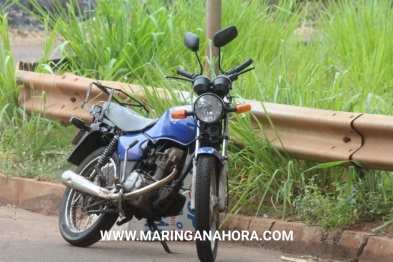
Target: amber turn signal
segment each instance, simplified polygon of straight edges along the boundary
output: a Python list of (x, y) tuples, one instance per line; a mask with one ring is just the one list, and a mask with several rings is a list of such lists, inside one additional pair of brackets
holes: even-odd
[(251, 105), (249, 104), (240, 104), (235, 106), (236, 110), (237, 115), (238, 114), (250, 111), (251, 109)]
[(175, 119), (183, 119), (187, 117), (186, 110), (182, 109), (178, 109), (171, 112), (171, 117)]

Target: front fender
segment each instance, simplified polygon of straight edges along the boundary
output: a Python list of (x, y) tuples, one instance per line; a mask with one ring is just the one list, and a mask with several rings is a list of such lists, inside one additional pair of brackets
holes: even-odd
[(204, 154), (210, 154), (215, 156), (220, 162), (220, 163), (224, 163), (225, 159), (215, 148), (209, 147), (200, 147), (197, 152), (197, 156)]

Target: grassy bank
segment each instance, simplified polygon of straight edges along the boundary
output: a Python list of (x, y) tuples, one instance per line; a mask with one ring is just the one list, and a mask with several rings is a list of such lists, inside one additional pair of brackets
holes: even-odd
[(72, 138), (73, 128), (63, 128), (59, 123), (38, 115), (27, 115), (23, 108), (18, 107), (18, 95), (20, 87), (16, 85), (15, 78), (15, 67), (13, 58), (10, 49), (10, 43), (8, 37), (8, 24), (4, 15), (1, 19), (0, 27), (2, 46), (0, 49), (0, 172), (11, 175), (17, 175), (27, 177), (34, 177), (41, 180), (58, 181), (62, 169), (70, 166), (66, 161), (67, 155), (72, 148), (69, 142)]
[[(261, 1), (249, 1), (236, 0), (223, 3), (223, 27), (236, 24), (240, 36), (222, 50), (224, 69), (243, 62), (247, 58), (253, 58), (256, 69), (251, 73), (242, 76), (235, 85), (233, 92), (236, 96), (255, 100), (324, 109), (392, 115), (392, 66), (393, 52), (390, 32), (393, 22), (390, 4), (385, 1), (326, 1), (327, 5), (306, 4), (298, 5), (288, 1), (277, 7), (269, 6)], [(85, 15), (85, 19), (79, 19), (72, 4), (49, 17), (36, 5), (42, 23), (47, 25), (62, 41), (61, 50), (70, 63), (64, 70), (88, 77), (176, 89), (189, 90), (189, 86), (180, 81), (166, 80), (164, 75), (174, 75), (177, 67), (181, 66), (190, 71), (198, 72), (198, 66), (192, 53), (184, 47), (182, 39), (185, 31), (192, 31), (201, 37), (200, 54), (205, 61), (204, 51), (209, 42), (204, 38), (205, 16), (203, 1), (176, 1), (171, 5), (166, 5), (161, 1), (131, 1), (115, 0), (98, 2), (96, 11)], [(255, 215), (279, 216), (330, 227), (348, 227), (359, 221), (363, 222), (368, 220), (391, 221), (391, 211), (393, 207), (392, 176), (390, 172), (364, 171), (365, 176), (359, 176), (354, 168), (344, 169), (334, 163), (320, 164), (288, 158), (285, 154), (277, 152), (267, 141), (256, 136), (248, 124), (248, 116), (236, 116), (237, 125), (232, 125), (232, 135), (244, 143), (245, 148), (240, 149), (232, 144), (230, 168), (232, 211)], [(4, 130), (1, 136), (3, 142), (1, 152), (12, 157), (7, 163), (14, 163), (21, 151), (13, 144), (15, 139), (4, 140), (5, 134), (13, 125), (11, 120), (17, 109), (15, 92), (2, 103)], [(37, 147), (37, 151), (66, 151), (68, 141), (62, 138), (54, 139), (42, 136), (45, 146), (54, 146), (50, 150)], [(18, 117), (29, 121), (39, 121), (42, 130), (49, 128), (48, 135), (63, 130), (55, 124), (38, 116), (24, 117), (22, 111)], [(1, 83), (2, 94), (14, 87), (9, 64), (0, 69), (6, 70), (8, 86)], [(149, 96), (149, 104), (159, 115), (167, 108), (153, 96)], [(24, 135), (34, 134), (35, 126), (26, 130), (23, 124), (15, 124)], [(312, 17), (314, 26), (305, 26)], [(33, 162), (40, 161), (39, 153)], [(10, 55), (4, 50), (4, 56)]]

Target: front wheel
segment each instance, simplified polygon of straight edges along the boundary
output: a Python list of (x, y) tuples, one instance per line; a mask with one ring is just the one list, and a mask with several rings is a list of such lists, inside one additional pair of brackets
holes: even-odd
[[(219, 222), (218, 199), (218, 170), (216, 157), (212, 155), (200, 155), (198, 158), (195, 191), (195, 221), (196, 230), (200, 235), (202, 239), (197, 239), (196, 241), (197, 253), (200, 261), (207, 262), (214, 261), (217, 255), (218, 239), (213, 238), (218, 228)], [(203, 239), (204, 236), (210, 236), (210, 239), (206, 237)]]
[[(94, 244), (101, 239), (101, 231), (109, 230), (116, 221), (118, 217), (118, 213), (94, 214), (88, 214), (88, 210), (108, 209), (111, 203), (90, 195), (88, 194), (79, 192), (71, 188), (67, 188), (64, 193), (63, 198), (60, 205), (59, 222), (60, 231), (64, 239), (71, 244), (75, 246), (84, 247)], [(94, 168), (105, 149), (105, 146), (91, 153), (77, 168), (76, 173), (87, 178), (92, 177), (96, 178), (92, 181), (98, 185), (98, 176), (94, 176), (95, 172)], [(113, 154), (106, 165), (100, 169), (105, 177), (105, 187), (113, 187), (113, 178), (119, 174), (118, 165), (119, 160), (117, 155)]]

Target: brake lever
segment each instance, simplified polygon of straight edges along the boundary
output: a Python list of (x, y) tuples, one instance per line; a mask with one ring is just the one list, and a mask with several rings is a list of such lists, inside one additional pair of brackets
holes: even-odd
[(237, 80), (239, 76), (245, 73), (254, 69), (256, 68), (254, 67), (247, 69), (242, 71), (238, 73), (234, 73), (234, 74), (228, 76), (228, 77), (232, 82)]
[(256, 68), (254, 67), (247, 69), (242, 71), (238, 73), (238, 77), (239, 76), (254, 69)]

